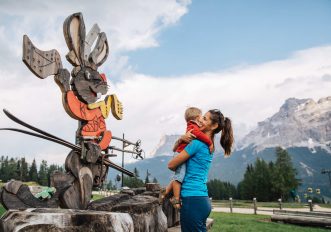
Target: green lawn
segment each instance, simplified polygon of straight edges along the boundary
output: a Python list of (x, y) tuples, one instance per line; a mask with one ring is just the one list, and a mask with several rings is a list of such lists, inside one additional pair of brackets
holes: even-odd
[(256, 232), (262, 231), (275, 232), (289, 232), (287, 231), (296, 232), (316, 232), (329, 231), (331, 230), (318, 228), (297, 226), (293, 225), (279, 223), (275, 223), (270, 221), (271, 216), (257, 215), (252, 215), (240, 214), (232, 213), (234, 214), (226, 213), (221, 213), (212, 212), (209, 217), (214, 219), (214, 223), (212, 227), (211, 232), (231, 232), (235, 231)]
[(0, 203), (0, 218), (6, 211), (6, 210)]
[(92, 199), (93, 200), (98, 200), (102, 198), (104, 198), (104, 196), (102, 195), (97, 194), (93, 194)]

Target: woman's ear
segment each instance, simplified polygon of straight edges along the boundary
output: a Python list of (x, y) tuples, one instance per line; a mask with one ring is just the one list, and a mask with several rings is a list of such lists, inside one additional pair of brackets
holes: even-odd
[(218, 124), (216, 123), (214, 123), (214, 125), (213, 123), (211, 127), (212, 131), (213, 131), (217, 129), (218, 128)]

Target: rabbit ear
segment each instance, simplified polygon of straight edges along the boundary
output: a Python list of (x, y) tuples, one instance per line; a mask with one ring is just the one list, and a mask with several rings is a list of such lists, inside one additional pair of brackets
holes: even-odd
[(65, 20), (65, 21), (63, 25), (63, 30), (65, 39), (68, 47), (70, 51), (66, 57), (69, 62), (73, 65), (76, 66), (80, 65), (84, 65), (84, 54), (85, 30), (85, 26), (82, 14), (80, 13), (76, 13), (71, 15)]
[(84, 50), (84, 59), (87, 63), (88, 61), (89, 55), (91, 51), (91, 48), (93, 44), (97, 38), (100, 32), (100, 29), (98, 25), (96, 24), (93, 25), (93, 26), (86, 36)]
[(109, 46), (107, 40), (106, 34), (104, 32), (100, 32), (102, 33), (99, 33), (98, 39), (94, 48), (92, 52), (89, 57), (89, 59), (90, 63), (95, 64), (96, 67), (98, 67), (104, 63), (108, 56), (109, 52)]

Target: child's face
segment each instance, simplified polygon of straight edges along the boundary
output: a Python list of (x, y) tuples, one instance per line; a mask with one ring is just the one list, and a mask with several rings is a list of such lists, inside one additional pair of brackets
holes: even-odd
[(199, 114), (196, 118), (195, 121), (199, 124), (197, 125), (201, 126), (201, 122), (203, 118), (202, 115), (203, 114)]

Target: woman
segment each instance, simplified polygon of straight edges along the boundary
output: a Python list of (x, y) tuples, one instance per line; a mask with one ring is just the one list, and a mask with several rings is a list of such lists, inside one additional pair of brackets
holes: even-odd
[[(210, 153), (208, 145), (198, 140), (193, 140), (192, 135), (188, 133), (179, 139), (188, 142), (192, 140), (180, 154), (172, 159), (168, 164), (168, 169), (175, 170), (177, 166), (185, 162), (187, 167), (185, 177), (182, 183), (181, 194), (182, 205), (180, 213), (181, 213), (180, 219), (182, 232), (195, 232), (206, 231), (206, 220), (211, 211), (211, 204), (208, 195), (207, 184), (208, 175), (213, 153)], [(216, 134), (222, 131), (220, 143), (224, 150), (225, 157), (231, 155), (231, 149), (233, 142), (233, 133), (230, 119), (226, 118), (219, 110), (210, 110), (201, 118), (201, 131), (205, 133), (213, 141)]]

